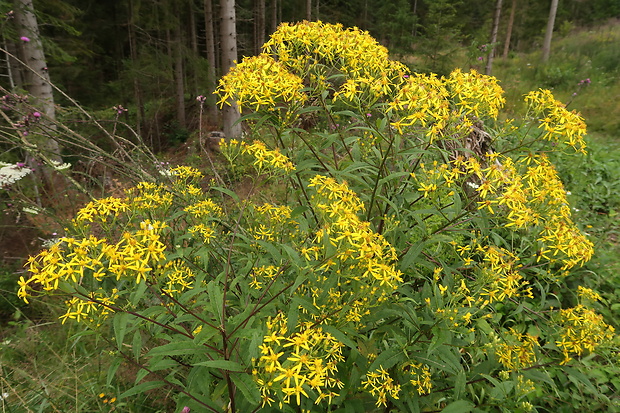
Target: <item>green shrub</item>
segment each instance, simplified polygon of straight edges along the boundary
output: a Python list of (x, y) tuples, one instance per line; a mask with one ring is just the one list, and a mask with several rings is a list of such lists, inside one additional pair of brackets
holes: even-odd
[[(67, 294), (62, 322), (76, 321), (98, 336), (117, 358), (108, 371), (107, 382), (112, 386), (122, 361), (139, 366), (134, 387), (119, 395), (119, 400), (162, 387), (177, 394), (177, 411), (186, 406), (197, 411), (423, 411), (539, 411), (618, 407), (608, 387), (617, 336), (600, 314), (605, 307), (600, 294), (572, 276), (593, 256), (593, 244), (574, 222), (565, 189), (551, 160), (558, 151), (578, 157), (585, 153), (585, 123), (544, 89), (527, 94), (524, 120), (497, 121), (504, 99), (495, 78), (457, 70), (444, 77), (411, 73), (363, 31), (308, 22), (281, 26), (266, 44), (262, 55), (245, 59), (223, 79), (218, 91), (223, 105), (231, 98), (240, 106), (251, 131), (249, 140), (221, 142), (222, 157), (252, 173), (243, 197), (216, 180), (205, 185), (201, 171), (183, 166), (170, 169), (162, 181), (139, 183), (120, 196), (94, 200), (79, 211), (61, 241), (28, 260), (29, 278), (21, 278), (19, 296), (27, 300), (40, 292)], [(319, 120), (317, 128), (301, 129), (300, 116), (312, 114)]]

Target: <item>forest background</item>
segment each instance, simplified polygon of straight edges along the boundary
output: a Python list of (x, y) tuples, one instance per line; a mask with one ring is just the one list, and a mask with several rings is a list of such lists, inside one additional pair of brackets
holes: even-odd
[[(507, 114), (519, 111), (518, 97), (539, 87), (552, 89), (557, 97), (582, 113), (588, 122), (591, 150), (578, 169), (571, 162), (557, 167), (573, 197), (577, 215), (597, 241), (598, 255), (582, 272), (595, 275), (596, 283), (609, 287), (607, 312), (603, 312), (610, 324), (618, 327), (619, 306), (613, 304), (620, 295), (613, 269), (617, 269), (617, 211), (620, 187), (619, 176), (620, 109), (617, 104), (620, 93), (619, 2), (612, 0), (560, 1), (557, 5), (551, 53), (548, 59), (543, 57), (544, 34), (550, 18), (549, 1), (519, 0), (493, 2), (472, 0), (316, 1), (259, 0), (234, 2), (165, 0), (157, 1), (132, 0), (121, 2), (41, 0), (34, 3), (41, 38), (46, 55), (46, 70), (57, 90), (54, 94), (57, 120), (105, 148), (106, 130), (130, 141), (137, 135), (161, 163), (199, 165), (205, 161), (196, 149), (199, 135), (221, 130), (224, 122), (212, 94), (219, 78), (228, 71), (222, 46), (221, 26), (224, 6), (235, 8), (237, 59), (258, 54), (263, 43), (281, 22), (321, 20), (364, 29), (390, 50), (391, 58), (403, 61), (415, 72), (448, 75), (456, 66), (498, 76), (508, 98)], [(36, 254), (44, 240), (61, 230), (49, 221), (23, 218), (25, 213), (10, 195), (2, 194), (3, 213), (0, 234), (1, 272), (0, 279), (4, 302), (0, 303), (2, 331), (0, 335), (7, 357), (0, 366), (8, 376), (19, 377), (32, 406), (46, 399), (44, 390), (56, 373), (64, 376), (57, 393), (79, 405), (74, 387), (80, 380), (102, 411), (112, 404), (88, 369), (84, 360), (95, 352), (93, 343), (66, 345), (67, 330), (45, 329), (53, 303), (44, 301), (29, 307), (9, 297), (17, 289), (17, 276), (28, 254)], [(22, 42), (9, 14), (16, 4), (4, 1), (0, 3), (0, 13), (6, 17), (2, 27), (3, 47), (17, 57)], [(1, 87), (10, 92), (23, 89), (24, 69), (7, 57), (2, 63)], [(576, 386), (586, 394), (594, 387), (613, 387), (611, 371), (600, 370)], [(21, 367), (16, 361), (27, 359), (44, 344), (56, 364)], [(156, 411), (166, 405), (147, 394), (131, 402), (135, 411)], [(6, 144), (2, 148), (0, 162), (21, 162), (25, 154)], [(124, 371), (129, 382), (136, 372)], [(97, 174), (82, 164), (83, 173)], [(94, 128), (90, 119), (97, 119), (99, 125)], [(71, 161), (70, 152), (62, 157)]]

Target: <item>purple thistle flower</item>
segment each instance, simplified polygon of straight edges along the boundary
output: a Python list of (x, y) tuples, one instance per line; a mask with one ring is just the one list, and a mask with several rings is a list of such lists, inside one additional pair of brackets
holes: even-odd
[(21, 40), (24, 42), (28, 42), (31, 40), (27, 37), (25, 36), (21, 36), (23, 37), (20, 37), (20, 41)]

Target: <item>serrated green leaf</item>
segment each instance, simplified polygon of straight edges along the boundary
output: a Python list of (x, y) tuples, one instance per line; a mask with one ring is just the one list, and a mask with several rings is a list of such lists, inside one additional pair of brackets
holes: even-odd
[(246, 399), (250, 404), (255, 405), (259, 403), (261, 399), (260, 393), (258, 388), (252, 379), (250, 375), (246, 374), (231, 374), (231, 378), (237, 389), (239, 389)]
[(223, 293), (218, 282), (217, 281), (213, 281), (207, 284), (207, 290), (209, 298), (210, 303), (213, 311), (217, 314), (218, 323), (223, 323)]

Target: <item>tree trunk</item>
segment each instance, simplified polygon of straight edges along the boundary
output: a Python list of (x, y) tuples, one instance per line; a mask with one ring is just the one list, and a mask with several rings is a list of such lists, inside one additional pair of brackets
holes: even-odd
[[(33, 8), (32, 0), (15, 0), (15, 17), (17, 34), (20, 38), (19, 45), (23, 61), (27, 66), (23, 74), (24, 87), (34, 99), (34, 104), (44, 114), (48, 129), (54, 129), (55, 113), (53, 90), (50, 80), (42, 43), (39, 32), (37, 20)], [(59, 143), (51, 137), (47, 137), (41, 142), (36, 143), (42, 153), (51, 161), (61, 162)]]
[(272, 33), (276, 31), (278, 27), (279, 23), (278, 14), (278, 0), (271, 0), (271, 23), (270, 32)]
[[(134, 1), (130, 0), (128, 7), (128, 32), (130, 51), (130, 55), (133, 67), (135, 68), (139, 65), (138, 60), (137, 42), (135, 30)], [(134, 68), (133, 79), (134, 96), (135, 98), (137, 107), (136, 126), (138, 135), (142, 136), (142, 124), (145, 118), (143, 92), (136, 72)], [(152, 140), (150, 143), (151, 149), (153, 146)]]
[(549, 58), (550, 54), (552, 36), (554, 27), (556, 14), (558, 6), (558, 0), (551, 0), (551, 4), (550, 9), (545, 36), (543, 44), (542, 55), (542, 61), (547, 62)]
[(188, 9), (190, 29), (190, 42), (192, 50), (192, 58), (188, 62), (192, 64), (188, 69), (190, 72), (192, 83), (192, 95), (195, 97), (199, 95), (201, 91), (199, 86), (200, 78), (202, 74), (198, 67), (197, 63), (200, 56), (198, 42), (198, 34), (196, 18), (195, 0), (190, 0)]
[(515, 15), (516, 11), (517, 0), (512, 0), (511, 10), (508, 23), (506, 37), (504, 45), (503, 55), (503, 59), (507, 59), (510, 48), (510, 44)]
[[(221, 0), (220, 7), (220, 13), (221, 21), (220, 25), (222, 68), (223, 76), (236, 64), (237, 56), (236, 22), (235, 5), (235, 0)], [(235, 124), (240, 117), (238, 109), (234, 101), (231, 100), (229, 105), (225, 103), (222, 109), (223, 123), (223, 132), (227, 138), (238, 138), (241, 134), (241, 124)]]
[(257, 46), (256, 49), (257, 56), (261, 51), (262, 46), (265, 42), (265, 13), (266, 9), (265, 0), (256, 0), (256, 17), (255, 21), (256, 33), (255, 42)]
[(184, 78), (183, 51), (182, 53), (183, 44), (181, 30), (181, 18), (177, 12), (177, 21), (174, 28), (174, 37), (173, 41), (174, 55), (174, 69), (175, 89), (177, 112), (177, 121), (181, 128), (185, 128), (186, 124), (185, 112), (184, 89)]
[(205, 29), (206, 43), (206, 52), (208, 64), (207, 78), (207, 94), (206, 107), (207, 117), (213, 122), (215, 122), (217, 117), (217, 110), (213, 93), (215, 89), (216, 81), (217, 62), (215, 42), (214, 18), (212, 0), (204, 0)]
[(307, 21), (311, 21), (312, 19), (312, 0), (306, 0), (306, 19)]
[(496, 46), (498, 29), (500, 20), (502, 5), (503, 0), (496, 0), (495, 12), (494, 15), (490, 42), (492, 47), (489, 53), (485, 70), (485, 74), (490, 76), (492, 72), (492, 67)]

